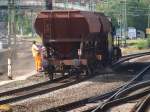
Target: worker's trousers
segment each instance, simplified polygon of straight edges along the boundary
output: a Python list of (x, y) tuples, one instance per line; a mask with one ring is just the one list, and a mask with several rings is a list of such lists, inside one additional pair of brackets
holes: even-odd
[(38, 55), (34, 57), (35, 63), (35, 67), (37, 72), (39, 72), (41, 70), (42, 66), (42, 60), (40, 55)]

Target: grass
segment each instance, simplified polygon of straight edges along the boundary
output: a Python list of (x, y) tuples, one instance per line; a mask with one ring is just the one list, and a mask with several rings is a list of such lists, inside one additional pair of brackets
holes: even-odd
[(141, 39), (133, 40), (129, 40), (125, 41), (127, 42), (127, 47), (126, 48), (122, 48), (122, 51), (123, 55), (131, 54), (143, 52), (147, 52), (150, 51), (150, 38), (146, 38), (148, 39)]

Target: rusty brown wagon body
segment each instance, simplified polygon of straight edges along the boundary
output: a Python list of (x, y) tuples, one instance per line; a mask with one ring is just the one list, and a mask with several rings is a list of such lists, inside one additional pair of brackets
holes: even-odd
[[(87, 12), (85, 11), (67, 10), (69, 11), (43, 11), (38, 14), (35, 23), (35, 29), (37, 33), (42, 39), (44, 46), (47, 48), (48, 56), (52, 58), (50, 62), (54, 65), (67, 65), (74, 66), (78, 61), (78, 64), (83, 65), (88, 65), (89, 62), (90, 64), (91, 59), (96, 60), (102, 61), (103, 62), (107, 62), (113, 45), (112, 37), (107, 35), (111, 34), (111, 25), (106, 16), (102, 13)], [(55, 53), (54, 52), (52, 57), (50, 54), (52, 48)]]

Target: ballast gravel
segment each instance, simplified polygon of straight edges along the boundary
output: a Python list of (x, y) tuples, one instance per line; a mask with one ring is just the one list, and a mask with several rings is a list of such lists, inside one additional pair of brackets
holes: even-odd
[(45, 75), (41, 73), (41, 74), (36, 75), (38, 74), (33, 75), (35, 76), (30, 77), (26, 80), (22, 80), (13, 82), (2, 86), (0, 86), (0, 92), (3, 92), (16, 89), (25, 87), (33, 85), (39, 83), (45, 82), (49, 80), (50, 79), (46, 76), (43, 76)]
[[(53, 92), (46, 94), (37, 96), (37, 97), (32, 98), (19, 102), (12, 104), (14, 108), (14, 112), (19, 110), (17, 110), (17, 109), (18, 105), (23, 106), (27, 109), (28, 112), (38, 112), (49, 109), (50, 108), (59, 106), (65, 104), (70, 103), (76, 101), (94, 96), (100, 95), (110, 91), (120, 86), (126, 82), (128, 79), (129, 81), (129, 77), (125, 76), (122, 79), (119, 75), (118, 78), (116, 75), (114, 78), (114, 74), (107, 74), (105, 75), (101, 75), (89, 80), (63, 89), (57, 90)], [(15, 106), (16, 104), (17, 106)]]

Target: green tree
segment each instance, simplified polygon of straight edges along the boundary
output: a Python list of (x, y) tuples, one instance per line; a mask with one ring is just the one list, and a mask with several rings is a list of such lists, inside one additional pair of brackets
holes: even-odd
[[(145, 31), (146, 27), (147, 29), (148, 16), (147, 18), (149, 0), (126, 0), (127, 4), (126, 6), (127, 16), (127, 22), (128, 26), (134, 27), (141, 30)], [(96, 7), (97, 11), (103, 12), (107, 15), (111, 17), (112, 17), (113, 24), (117, 27), (119, 27), (118, 22), (119, 24), (119, 19), (121, 19), (124, 23), (123, 17), (124, 19), (125, 4), (124, 0), (114, 0), (116, 1), (112, 0), (104, 0), (104, 1), (99, 3)]]
[(17, 33), (20, 34), (22, 29), (22, 33), (25, 35), (26, 35), (30, 34), (32, 30), (31, 25), (31, 21), (29, 17), (30, 16), (28, 16), (24, 14), (20, 14), (16, 15), (16, 23)]

